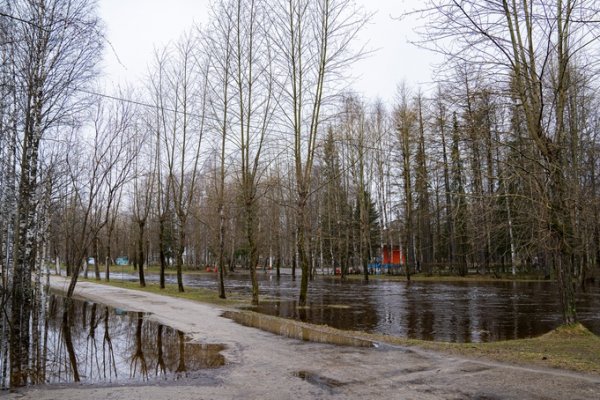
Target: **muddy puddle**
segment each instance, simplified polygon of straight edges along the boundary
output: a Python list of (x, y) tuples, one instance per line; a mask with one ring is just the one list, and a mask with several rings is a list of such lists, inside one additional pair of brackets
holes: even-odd
[(221, 352), (225, 349), (225, 345), (194, 343), (181, 332), (149, 320), (147, 314), (117, 309), (86, 301), (74, 300), (68, 303), (64, 297), (52, 294), (49, 299), (44, 334), (36, 354), (34, 382), (56, 384), (79, 382), (87, 384), (115, 384), (154, 381), (171, 381), (199, 376), (202, 371), (223, 366), (227, 362)]
[(337, 389), (347, 384), (336, 379), (324, 376), (314, 372), (303, 370), (294, 373), (293, 376), (298, 378), (322, 389), (326, 391), (330, 394), (337, 394)]

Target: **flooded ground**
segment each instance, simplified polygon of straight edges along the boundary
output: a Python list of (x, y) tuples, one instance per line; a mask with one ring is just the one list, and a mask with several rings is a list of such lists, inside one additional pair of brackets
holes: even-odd
[[(278, 280), (274, 275), (260, 273), (261, 305), (254, 309), (258, 312), (318, 324), (325, 324), (336, 328), (394, 335), (419, 339), (458, 342), (482, 342), (531, 337), (545, 333), (560, 325), (562, 320), (555, 284), (548, 282), (417, 282), (413, 283), (373, 280), (367, 284), (360, 281), (342, 282), (334, 277), (319, 277), (309, 285), (308, 307), (298, 308), (297, 303), (300, 281), (284, 275)], [(600, 334), (600, 285), (596, 284), (578, 296), (578, 315), (582, 323), (596, 334)], [(228, 291), (250, 293), (249, 276), (242, 274), (227, 276), (226, 287)], [(216, 277), (212, 275), (187, 275), (184, 282), (186, 286), (212, 288), (216, 290)], [(151, 276), (146, 279), (155, 280), (157, 276)], [(175, 282), (174, 277), (169, 277), (170, 282)]]
[[(294, 340), (237, 324), (229, 319), (221, 317), (226, 308), (172, 297), (164, 297), (154, 293), (137, 291), (83, 281), (75, 288), (75, 295), (116, 308), (151, 312), (150, 319), (180, 330), (193, 339), (205, 343), (222, 343), (227, 346), (223, 353), (227, 361), (226, 367), (203, 370), (199, 379), (177, 381), (173, 383), (157, 384), (153, 381), (104, 385), (72, 385), (34, 386), (0, 394), (8, 400), (32, 399), (41, 400), (88, 400), (172, 399), (185, 400), (210, 399), (255, 399), (270, 400), (293, 399), (413, 399), (430, 400), (489, 399), (518, 400), (522, 399), (585, 400), (600, 398), (600, 379), (595, 375), (586, 375), (550, 368), (541, 360), (537, 366), (519, 366), (432, 352), (415, 347), (389, 346), (366, 347), (340, 346), (300, 340)], [(68, 280), (53, 276), (49, 278), (53, 289), (61, 291), (68, 289)], [(87, 316), (90, 311), (88, 302)]]
[(149, 321), (144, 313), (125, 311), (86, 301), (73, 300), (69, 305), (62, 296), (50, 295), (48, 308), (45, 339), (46, 345), (40, 347), (38, 354), (40, 361), (35, 363), (37, 376), (32, 380), (41, 383), (65, 383), (80, 382), (88, 384), (98, 384), (143, 382), (155, 380), (170, 381), (193, 376), (199, 371), (208, 368), (216, 368), (225, 364), (225, 358), (220, 352), (224, 350), (224, 346), (216, 344), (203, 344), (193, 343), (181, 332), (160, 324)]

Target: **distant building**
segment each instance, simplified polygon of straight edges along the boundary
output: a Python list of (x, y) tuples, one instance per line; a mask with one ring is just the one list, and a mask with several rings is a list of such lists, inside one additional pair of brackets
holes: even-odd
[(401, 249), (400, 246), (384, 245), (382, 249), (382, 265), (393, 265), (398, 266), (406, 264), (406, 258)]
[(120, 256), (122, 257), (118, 257), (115, 261), (116, 265), (123, 266), (129, 265), (129, 262), (128, 257), (124, 256)]
[(406, 258), (401, 249), (400, 246), (388, 245), (384, 245), (381, 249), (381, 256), (376, 257), (375, 261), (368, 266), (370, 274), (378, 274), (397, 273), (402, 266), (406, 265)]

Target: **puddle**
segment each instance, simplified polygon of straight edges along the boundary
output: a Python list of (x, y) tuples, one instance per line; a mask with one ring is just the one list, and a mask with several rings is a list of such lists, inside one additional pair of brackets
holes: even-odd
[(335, 393), (335, 389), (345, 385), (346, 383), (338, 381), (338, 380), (321, 375), (308, 371), (296, 371), (293, 375), (322, 389), (328, 390), (331, 393)]
[(37, 383), (65, 383), (80, 382), (88, 384), (106, 384), (154, 381), (172, 381), (194, 376), (203, 370), (221, 367), (227, 362), (221, 353), (226, 347), (220, 344), (201, 344), (192, 342), (181, 332), (149, 320), (146, 314), (117, 309), (86, 301), (74, 300), (69, 304), (63, 296), (50, 295), (44, 338), (45, 344), (37, 353), (38, 359), (31, 381)]

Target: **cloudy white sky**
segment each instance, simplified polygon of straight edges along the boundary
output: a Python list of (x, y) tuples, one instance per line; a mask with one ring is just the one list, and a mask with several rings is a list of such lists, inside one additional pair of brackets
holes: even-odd
[[(177, 40), (184, 31), (195, 23), (206, 23), (209, 0), (113, 0), (99, 0), (100, 14), (105, 24), (108, 38), (112, 45), (105, 50), (104, 67), (106, 85), (129, 82), (134, 84), (144, 77), (155, 46), (160, 48), (172, 40)], [(360, 39), (366, 42), (370, 48), (377, 50), (366, 59), (359, 62), (353, 67), (352, 75), (358, 77), (353, 85), (356, 91), (370, 98), (379, 97), (386, 101), (392, 101), (398, 83), (404, 80), (411, 86), (425, 84), (431, 80), (432, 63), (437, 61), (436, 57), (429, 52), (417, 48), (408, 42), (417, 38), (413, 31), (418, 22), (407, 20), (399, 21), (393, 18), (422, 4), (422, 0), (357, 0), (367, 11), (376, 13), (362, 34)]]

